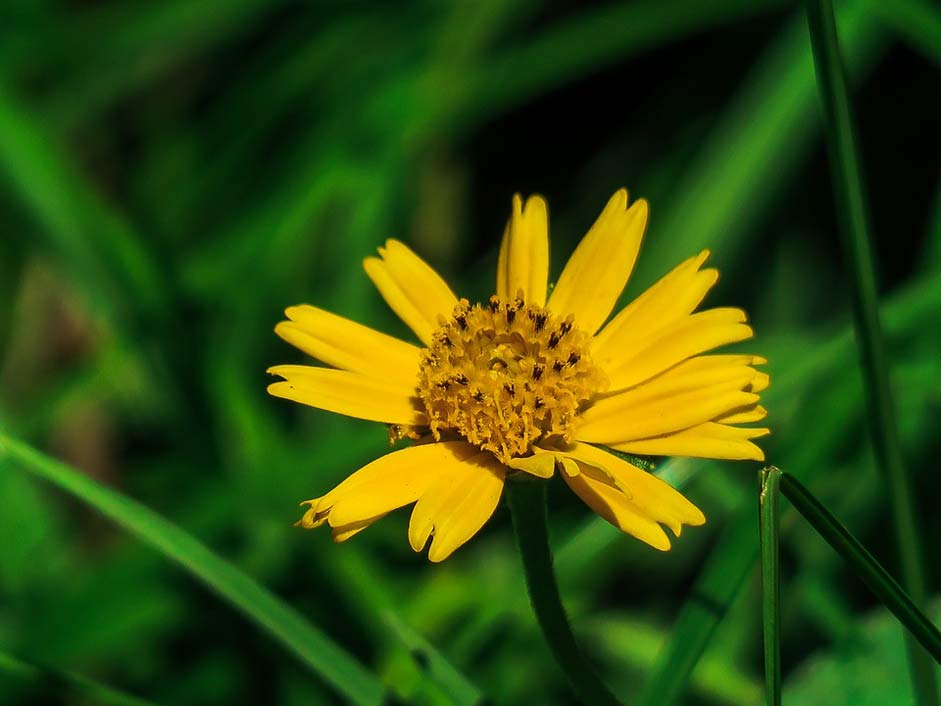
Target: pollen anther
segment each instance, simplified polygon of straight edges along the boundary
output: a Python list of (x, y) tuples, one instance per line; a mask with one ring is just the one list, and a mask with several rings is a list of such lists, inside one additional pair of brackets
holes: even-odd
[(434, 439), (456, 434), (507, 463), (513, 458), (528, 455), (537, 441), (571, 442), (578, 414), (591, 397), (607, 386), (603, 373), (591, 361), (588, 336), (576, 327), (570, 317), (561, 320), (545, 308), (525, 303), (520, 296), (508, 301), (492, 296), (486, 305), (471, 305), (465, 298), (459, 302), (449, 318), (433, 334), (431, 346), (423, 352), (418, 388)]

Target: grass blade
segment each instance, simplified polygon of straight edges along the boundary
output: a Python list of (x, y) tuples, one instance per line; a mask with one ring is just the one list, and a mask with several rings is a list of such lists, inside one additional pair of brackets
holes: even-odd
[(779, 489), (781, 472), (773, 467), (759, 471), (759, 528), (761, 563), (762, 605), (764, 658), (766, 702), (767, 706), (781, 706), (781, 645), (780, 622), (779, 518)]
[(151, 702), (134, 696), (87, 677), (70, 672), (56, 670), (40, 666), (8, 653), (0, 652), (0, 673), (10, 680), (21, 683), (28, 689), (38, 690), (48, 698), (54, 699), (57, 704), (62, 700), (62, 692), (69, 692), (85, 697), (85, 702), (109, 706), (156, 706)]
[[(825, 128), (839, 228), (852, 275), (855, 325), (863, 371), (872, 441), (877, 462), (886, 476), (903, 582), (916, 604), (924, 605), (925, 582), (911, 481), (904, 466), (888, 372), (888, 362), (879, 314), (875, 271), (864, 196), (844, 71), (832, 3), (828, 0), (809, 0), (807, 6), (808, 22)], [(920, 704), (939, 704), (934, 669), (927, 657), (908, 641), (915, 690)]]
[[(939, 664), (941, 664), (941, 633), (917, 606), (890, 574), (886, 571), (854, 536), (793, 476), (775, 469), (768, 475), (777, 479), (781, 492), (836, 552), (841, 555), (879, 599), (897, 618)], [(778, 488), (772, 487), (767, 492), (776, 492)]]
[(101, 485), (79, 472), (0, 432), (0, 452), (22, 468), (49, 481), (86, 503), (183, 567), (279, 641), (351, 703), (361, 706), (380, 706), (383, 702), (385, 689), (378, 679), (295, 610), (234, 566), (218, 556), (185, 531), (143, 505)]

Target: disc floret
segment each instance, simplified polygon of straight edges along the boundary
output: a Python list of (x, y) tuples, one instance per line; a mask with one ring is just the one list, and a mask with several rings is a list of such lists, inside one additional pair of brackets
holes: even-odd
[(493, 295), (485, 306), (460, 299), (450, 318), (435, 331), (430, 347), (423, 349), (419, 377), (419, 395), (425, 408), (430, 430), (436, 440), (455, 433), (507, 464), (513, 458), (529, 455), (535, 441), (571, 443), (578, 413), (604, 385), (603, 373), (593, 364), (589, 351), (589, 337), (575, 326), (571, 316), (561, 319), (543, 307), (525, 303), (521, 296), (508, 301)]

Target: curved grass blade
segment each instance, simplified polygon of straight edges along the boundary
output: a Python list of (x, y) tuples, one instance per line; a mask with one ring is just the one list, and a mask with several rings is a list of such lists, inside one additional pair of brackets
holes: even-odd
[(4, 675), (0, 680), (4, 678), (21, 683), (29, 690), (33, 692), (38, 690), (57, 703), (62, 702), (62, 692), (70, 692), (85, 697), (85, 702), (109, 706), (156, 706), (154, 703), (123, 692), (100, 682), (71, 672), (57, 670), (40, 666), (19, 657), (6, 653), (0, 652), (0, 674)]
[[(777, 469), (772, 469), (768, 474), (771, 479), (777, 479), (780, 491), (836, 552), (846, 560), (857, 574), (931, 656), (941, 665), (941, 632), (915, 604), (895, 580), (845, 527), (794, 477)], [(776, 493), (778, 489), (769, 483), (768, 493)]]
[(759, 470), (759, 528), (761, 563), (762, 605), (766, 706), (781, 706), (781, 663), (779, 540), (779, 489), (781, 474), (775, 467)]
[(295, 610), (234, 566), (217, 555), (188, 533), (140, 503), (103, 486), (66, 465), (5, 434), (0, 433), (0, 452), (25, 470), (45, 479), (83, 501), (180, 565), (270, 634), (350, 702), (359, 706), (379, 706), (384, 703), (385, 689), (378, 679)]
[[(865, 197), (833, 7), (831, 0), (808, 0), (807, 15), (824, 124), (840, 233), (851, 270), (854, 317), (863, 372), (872, 440), (875, 456), (885, 475), (904, 585), (916, 603), (923, 606), (925, 599), (925, 576), (911, 480), (904, 465), (888, 371), (888, 361), (878, 306), (878, 295)], [(922, 704), (939, 704), (937, 683), (933, 666), (910, 640), (908, 646), (913, 679), (918, 702)]]

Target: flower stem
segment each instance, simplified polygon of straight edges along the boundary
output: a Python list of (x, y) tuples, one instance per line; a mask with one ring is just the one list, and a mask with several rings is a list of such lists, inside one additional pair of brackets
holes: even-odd
[[(823, 112), (825, 132), (840, 230), (851, 273), (856, 331), (862, 364), (874, 451), (878, 464), (885, 472), (901, 568), (902, 582), (916, 604), (924, 604), (925, 582), (911, 483), (903, 462), (889, 380), (887, 356), (878, 313), (877, 290), (864, 196), (843, 65), (840, 53), (832, 0), (807, 0), (807, 14), (817, 80)], [(939, 704), (934, 668), (927, 656), (910, 640), (908, 644), (909, 658), (918, 704)]]
[(578, 698), (587, 706), (620, 706), (619, 702), (603, 683), (578, 647), (561, 600), (553, 567), (548, 533), (546, 503), (546, 485), (545, 481), (520, 478), (506, 483), (506, 490), (519, 550), (522, 558), (527, 587), (532, 606), (545, 638), (557, 662), (567, 677)]

